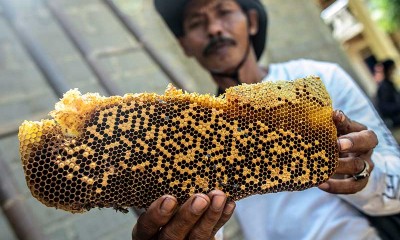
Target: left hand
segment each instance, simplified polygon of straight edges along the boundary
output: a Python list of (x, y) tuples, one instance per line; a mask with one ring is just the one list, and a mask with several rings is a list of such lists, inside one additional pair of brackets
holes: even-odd
[(170, 195), (166, 195), (158, 199), (152, 203), (145, 213), (142, 214), (137, 221), (132, 232), (132, 240), (166, 239), (170, 240), (187, 239), (212, 239), (220, 228), (227, 222), (232, 215), (235, 207), (235, 203), (231, 201), (227, 201), (227, 197), (225, 193), (219, 190), (214, 190), (207, 194), (195, 194), (187, 200), (179, 208), (176, 198)]
[(371, 159), (371, 157), (373, 150), (378, 143), (376, 134), (372, 131), (367, 129), (367, 127), (357, 122), (350, 120), (342, 111), (335, 111), (333, 115), (333, 119), (338, 131), (339, 163), (335, 175), (331, 177), (328, 181), (319, 186), (320, 189), (330, 193), (339, 194), (352, 194), (360, 191), (367, 185), (369, 176), (356, 180), (353, 176), (363, 171), (367, 163), (369, 166), (369, 173), (373, 170), (374, 164)]

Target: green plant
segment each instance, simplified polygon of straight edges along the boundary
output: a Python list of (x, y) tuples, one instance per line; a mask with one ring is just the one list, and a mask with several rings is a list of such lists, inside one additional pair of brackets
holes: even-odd
[(399, 30), (400, 30), (400, 0), (370, 0), (372, 11), (373, 9), (374, 16), (376, 13), (378, 23), (382, 28), (389, 32), (395, 32)]

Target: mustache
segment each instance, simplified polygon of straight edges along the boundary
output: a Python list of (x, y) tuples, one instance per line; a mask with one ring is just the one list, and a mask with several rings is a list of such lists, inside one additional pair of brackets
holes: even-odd
[(225, 37), (221, 36), (216, 36), (212, 38), (211, 39), (210, 41), (204, 49), (203, 52), (203, 56), (207, 56), (211, 54), (216, 48), (219, 45), (236, 45), (236, 41), (230, 38)]

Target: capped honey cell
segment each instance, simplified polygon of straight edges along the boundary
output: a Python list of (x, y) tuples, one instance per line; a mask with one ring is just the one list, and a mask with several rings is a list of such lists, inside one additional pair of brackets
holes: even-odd
[(154, 93), (128, 94), (124, 96), (103, 97), (92, 93), (82, 95), (76, 90), (68, 91), (50, 114), (55, 119), (38, 122), (25, 121), (19, 129), (20, 153), (26, 181), (33, 196), (46, 205), (72, 212), (82, 212), (97, 207), (111, 207), (123, 211), (128, 207), (146, 208), (155, 200), (165, 194), (173, 194), (181, 204), (195, 193), (207, 193), (215, 189), (223, 190), (234, 201), (256, 194), (263, 194), (282, 191), (299, 191), (322, 184), (333, 174), (337, 166), (338, 155), (336, 129), (332, 119), (332, 103), (320, 79), (315, 76), (291, 81), (270, 82), (232, 87), (221, 97), (184, 92), (169, 86), (163, 96)]

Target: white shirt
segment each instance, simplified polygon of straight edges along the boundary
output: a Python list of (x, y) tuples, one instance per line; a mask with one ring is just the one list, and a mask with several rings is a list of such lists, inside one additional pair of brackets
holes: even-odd
[(375, 229), (369, 226), (368, 220), (361, 216), (357, 209), (371, 215), (381, 215), (400, 212), (399, 188), (400, 176), (400, 152), (397, 144), (367, 98), (351, 78), (336, 64), (306, 60), (296, 60), (291, 62), (270, 65), (269, 73), (263, 81), (291, 80), (312, 75), (319, 76), (323, 81), (332, 99), (334, 109), (340, 109), (351, 119), (362, 123), (377, 134), (379, 142), (372, 157), (375, 167), (369, 179), (368, 185), (360, 193), (349, 195), (336, 195), (327, 193), (317, 188), (313, 188), (298, 192), (285, 192), (252, 196), (237, 202), (236, 214), (246, 239), (269, 239), (273, 240), (294, 239), (321, 239), (325, 240), (332, 239), (378, 239)]

